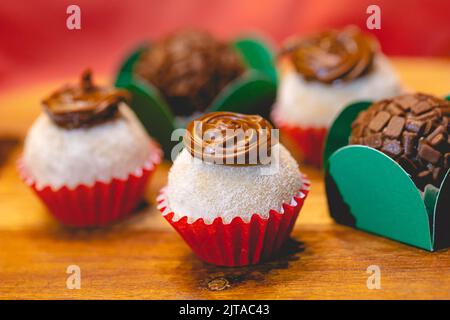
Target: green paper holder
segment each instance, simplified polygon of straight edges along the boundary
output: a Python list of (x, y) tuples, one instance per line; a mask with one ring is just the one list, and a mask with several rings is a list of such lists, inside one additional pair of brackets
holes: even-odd
[[(217, 96), (205, 112), (220, 111), (230, 111), (249, 114), (259, 114), (265, 118), (269, 117), (271, 107), (276, 97), (277, 83), (276, 71), (272, 52), (262, 39), (245, 37), (234, 40), (232, 44), (242, 58), (247, 68), (243, 75), (226, 86)], [(150, 44), (143, 44), (131, 53), (123, 62), (116, 77), (115, 86), (130, 90), (132, 97), (130, 105), (141, 121), (149, 134), (157, 140), (163, 149), (166, 157), (170, 157), (171, 150), (179, 141), (171, 141), (171, 135), (174, 129), (183, 127), (183, 123), (177, 121), (168, 104), (156, 88), (150, 84), (140, 79), (133, 73), (133, 69), (141, 54), (148, 48)]]
[(388, 156), (378, 150), (365, 146), (348, 144), (352, 123), (360, 111), (364, 110), (370, 106), (371, 102), (365, 101), (352, 104), (346, 107), (335, 120), (330, 129), (325, 146), (324, 153), (325, 183), (329, 210), (331, 215), (336, 222), (345, 225), (394, 240), (429, 251), (434, 251), (450, 247), (450, 169), (447, 173), (439, 189), (431, 186), (427, 187), (423, 193), (419, 190), (404, 169)]

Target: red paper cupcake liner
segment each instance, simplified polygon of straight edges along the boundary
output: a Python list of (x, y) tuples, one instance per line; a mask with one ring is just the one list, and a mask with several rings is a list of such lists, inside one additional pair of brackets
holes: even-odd
[(143, 196), (147, 182), (161, 161), (162, 153), (160, 149), (153, 141), (150, 146), (152, 150), (150, 158), (146, 162), (143, 167), (136, 170), (125, 179), (112, 178), (109, 182), (96, 181), (92, 186), (81, 184), (73, 188), (63, 186), (55, 190), (50, 185), (39, 186), (28, 174), (22, 159), (18, 161), (18, 169), (22, 179), (37, 195), (44, 203), (55, 218), (64, 225), (72, 227), (101, 227), (123, 219), (130, 215), (140, 202)]
[(328, 129), (325, 127), (305, 127), (288, 124), (279, 119), (276, 115), (272, 114), (272, 119), (275, 125), (280, 129), (281, 133), (287, 136), (298, 148), (302, 156), (304, 161), (317, 167), (322, 167), (323, 163), (323, 151)]
[(242, 266), (255, 264), (268, 259), (274, 255), (288, 238), (306, 198), (311, 185), (304, 174), (302, 178), (303, 184), (298, 194), (293, 197), (290, 204), (283, 204), (281, 211), (271, 210), (267, 219), (263, 218), (258, 214), (253, 214), (249, 222), (245, 222), (239, 217), (234, 218), (230, 223), (224, 223), (221, 217), (215, 218), (211, 224), (207, 224), (202, 218), (190, 223), (186, 215), (175, 221), (173, 212), (169, 206), (165, 187), (161, 190), (157, 199), (158, 208), (166, 219), (181, 236), (200, 259), (208, 263), (221, 266)]

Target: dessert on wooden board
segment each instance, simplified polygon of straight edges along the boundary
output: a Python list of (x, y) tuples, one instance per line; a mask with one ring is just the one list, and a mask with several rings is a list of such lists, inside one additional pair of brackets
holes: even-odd
[[(228, 266), (239, 266), (257, 263), (274, 255), (289, 236), (309, 189), (309, 183), (305, 175), (301, 173), (296, 162), (288, 152), (271, 133), (272, 125), (259, 115), (249, 115), (227, 112), (208, 113), (189, 124), (184, 139), (185, 147), (175, 160), (169, 174), (167, 187), (162, 190), (158, 198), (159, 208), (164, 216), (202, 260), (214, 264)], [(239, 130), (245, 131), (247, 135), (239, 135)]]
[(34, 122), (27, 135), (23, 155), (19, 164), (21, 176), (47, 206), (52, 214), (64, 225), (76, 227), (94, 227), (106, 225), (128, 216), (141, 200), (147, 182), (161, 158), (161, 151), (148, 135), (126, 102), (128, 92), (111, 87), (102, 87), (93, 83), (91, 73), (88, 69), (82, 74), (80, 83), (64, 86), (45, 98), (42, 103), (44, 112)]

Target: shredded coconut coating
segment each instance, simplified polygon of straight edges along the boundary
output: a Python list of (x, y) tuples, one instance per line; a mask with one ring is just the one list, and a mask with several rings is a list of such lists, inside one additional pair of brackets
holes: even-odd
[(386, 57), (380, 54), (375, 59), (373, 69), (367, 75), (349, 82), (328, 85), (318, 82), (304, 80), (292, 67), (281, 76), (280, 83), (276, 106), (274, 113), (276, 118), (285, 123), (296, 126), (309, 127), (329, 127), (334, 119), (345, 106), (353, 102), (363, 100), (377, 100), (394, 96), (399, 94), (404, 90), (400, 84), (395, 72)]
[(269, 175), (264, 175), (261, 170), (262, 166), (228, 166), (204, 163), (200, 161), (194, 161), (193, 157), (184, 149), (176, 159), (169, 173), (168, 181), (167, 196), (170, 208), (174, 213), (174, 221), (187, 216), (190, 223), (202, 217), (206, 223), (211, 223), (216, 217), (221, 217), (225, 223), (230, 223), (234, 217), (241, 217), (245, 222), (249, 221), (252, 215), (256, 213), (264, 218), (268, 218), (271, 209), (281, 212), (283, 203), (290, 204), (296, 194), (297, 195), (302, 184), (300, 171), (296, 162), (284, 146), (280, 145), (279, 168)]
[(40, 115), (31, 128), (26, 139), (23, 160), (28, 175), (37, 182), (38, 188), (48, 185), (55, 189), (65, 186), (72, 188), (80, 184), (93, 185), (96, 181), (109, 182), (112, 178), (125, 179), (130, 174), (143, 167), (148, 160), (152, 151), (150, 147), (150, 139), (135, 115), (127, 105), (122, 103), (119, 108), (120, 115), (115, 119), (89, 128), (65, 129), (58, 126), (44, 113)]

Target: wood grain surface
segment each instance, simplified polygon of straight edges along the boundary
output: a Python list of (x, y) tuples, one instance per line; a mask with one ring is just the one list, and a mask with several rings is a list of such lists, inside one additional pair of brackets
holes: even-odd
[[(5, 299), (260, 299), (373, 299), (380, 298), (431, 299), (450, 298), (450, 250), (431, 253), (335, 224), (328, 215), (321, 171), (301, 165), (312, 181), (312, 188), (293, 233), (292, 239), (276, 259), (256, 266), (240, 268), (219, 268), (201, 262), (191, 252), (187, 246), (163, 219), (154, 206), (155, 194), (165, 184), (169, 162), (160, 166), (146, 193), (148, 205), (129, 220), (102, 230), (79, 231), (63, 228), (48, 214), (45, 208), (26, 186), (22, 184), (15, 169), (15, 162), (22, 150), (22, 144), (7, 147), (10, 152), (2, 152), (0, 172), (0, 298)], [(39, 111), (39, 99), (55, 85), (50, 83), (0, 94), (0, 137), (0, 141), (22, 140), (29, 126)], [(410, 88), (442, 95), (450, 92), (450, 62), (446, 60), (406, 59), (397, 58), (393, 60), (405, 84)], [(81, 289), (69, 290), (66, 286), (68, 265), (78, 265), (81, 269)], [(381, 270), (381, 289), (367, 289), (367, 267), (377, 265)]]

